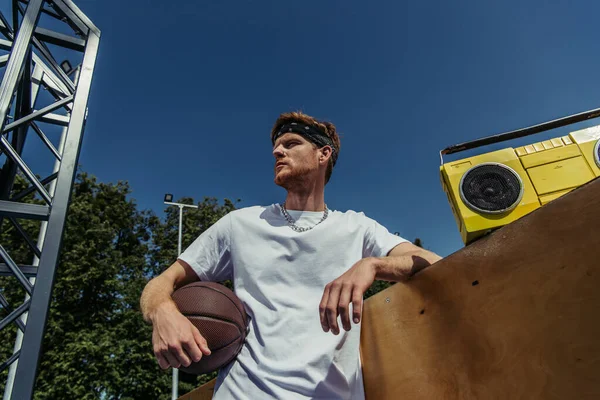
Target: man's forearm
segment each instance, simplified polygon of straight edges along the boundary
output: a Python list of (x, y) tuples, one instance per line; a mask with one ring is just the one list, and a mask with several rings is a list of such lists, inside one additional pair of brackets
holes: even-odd
[(154, 313), (161, 307), (174, 307), (175, 311), (177, 308), (171, 296), (174, 290), (173, 286), (169, 281), (169, 280), (162, 276), (159, 276), (149, 281), (142, 294), (140, 301), (140, 307), (145, 321), (151, 323)]
[(379, 280), (394, 281), (405, 281), (409, 279), (415, 274), (443, 258), (429, 251), (422, 249), (405, 255), (380, 257), (376, 258), (374, 262), (376, 274), (375, 279)]

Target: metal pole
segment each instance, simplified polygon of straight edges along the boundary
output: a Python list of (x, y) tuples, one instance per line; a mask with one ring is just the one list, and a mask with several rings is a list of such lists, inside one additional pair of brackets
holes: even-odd
[[(179, 203), (168, 201), (164, 201), (164, 204), (178, 206), (179, 208), (179, 214), (178, 237), (178, 258), (182, 251), (182, 231), (183, 211), (184, 207), (194, 208), (196, 209), (199, 207), (196, 205), (192, 205)], [(173, 367), (172, 372), (172, 400), (176, 400), (178, 396), (178, 375), (179, 370)], [(165, 195), (165, 199), (167, 198)]]
[[(176, 368), (172, 368), (172, 400), (177, 400), (178, 396), (178, 375), (179, 370)], [(181, 254), (182, 250), (181, 251), (182, 245), (182, 221), (183, 205), (179, 205), (179, 217), (178, 240), (178, 256)]]
[(182, 251), (182, 219), (183, 205), (180, 205), (179, 208), (179, 229), (178, 248), (178, 256), (180, 256)]
[[(17, 359), (10, 366), (6, 385), (3, 400), (10, 400), (11, 398), (14, 381), (19, 360)], [(48, 221), (42, 221), (40, 227), (37, 244), (38, 248), (42, 249), (45, 241), (47, 229)], [(21, 330), (17, 330), (17, 336), (14, 347), (13, 354), (21, 349), (23, 337), (23, 333)], [(61, 133), (58, 152), (62, 157), (64, 149), (67, 127), (64, 127)], [(53, 199), (55, 193), (56, 185), (56, 178), (50, 183), (49, 194)], [(59, 171), (61, 162), (56, 159), (53, 170), (53, 174)], [(21, 321), (26, 325), (28, 314), (28, 312), (24, 312), (21, 317)], [(35, 255), (32, 265), (38, 268), (40, 259)], [(80, 70), (79, 66), (75, 73), (74, 80), (76, 86), (77, 84)], [(28, 280), (34, 286), (36, 278), (33, 277)], [(26, 301), (31, 297), (26, 294), (25, 301)]]

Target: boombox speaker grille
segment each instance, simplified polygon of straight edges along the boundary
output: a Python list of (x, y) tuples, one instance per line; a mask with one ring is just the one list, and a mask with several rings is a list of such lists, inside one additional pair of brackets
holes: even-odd
[(600, 169), (600, 138), (596, 143), (594, 150), (594, 158), (597, 165)]
[(476, 166), (467, 171), (462, 177), (460, 185), (460, 194), (463, 201), (467, 206), (477, 212), (483, 213), (494, 214), (510, 211), (518, 205), (523, 195), (523, 185), (519, 176), (514, 170), (507, 166), (496, 163), (485, 163)]

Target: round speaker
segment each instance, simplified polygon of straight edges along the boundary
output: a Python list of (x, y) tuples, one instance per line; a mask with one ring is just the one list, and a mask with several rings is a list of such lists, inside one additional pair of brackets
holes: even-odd
[(596, 163), (596, 164), (600, 169), (600, 138), (596, 143), (594, 149), (594, 159)]
[(502, 164), (489, 162), (477, 165), (471, 168), (463, 175), (459, 186), (461, 199), (466, 205), (474, 211), (485, 214), (497, 214), (506, 212), (515, 208), (519, 203), (523, 196), (523, 183), (519, 175), (511, 168)]

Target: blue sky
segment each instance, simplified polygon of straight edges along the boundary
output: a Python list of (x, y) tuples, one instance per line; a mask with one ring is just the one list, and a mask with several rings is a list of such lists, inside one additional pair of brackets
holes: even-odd
[[(75, 2), (102, 31), (80, 161), (83, 169), (106, 182), (129, 181), (138, 205), (164, 215), (163, 195), (167, 192), (182, 196), (241, 199), (240, 207), (282, 201), (286, 193), (273, 183), (273, 160), (268, 131), (280, 112), (299, 110), (335, 123), (342, 135), (340, 158), (326, 191), (326, 201), (331, 209), (361, 211), (408, 239), (421, 238), (426, 247), (445, 257), (463, 246), (439, 179), (439, 150), (447, 146), (599, 107), (598, 49), (600, 3), (593, 1), (456, 1), (452, 2), (350, 1), (200, 1), (82, 0)], [(593, 121), (448, 157), (452, 160), (505, 147), (512, 147), (566, 134), (571, 130), (600, 123)]]

